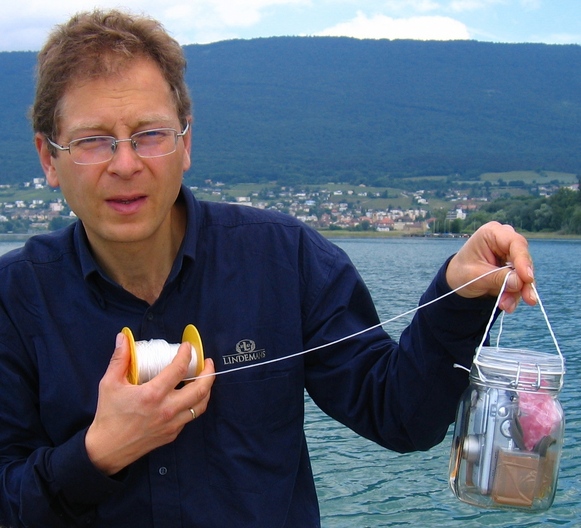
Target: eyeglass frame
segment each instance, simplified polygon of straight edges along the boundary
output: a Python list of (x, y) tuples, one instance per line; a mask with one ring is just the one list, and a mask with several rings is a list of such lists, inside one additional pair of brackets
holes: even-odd
[[(181, 133), (175, 129), (170, 127), (164, 127), (145, 130), (134, 133), (128, 138), (122, 139), (118, 139), (113, 136), (105, 135), (101, 135), (89, 136), (75, 139), (70, 142), (66, 146), (58, 144), (53, 141), (47, 136), (45, 136), (49, 144), (60, 151), (68, 151), (71, 156), (71, 145), (84, 140), (96, 138), (111, 138), (111, 157), (105, 160), (89, 163), (81, 163), (72, 159), (73, 163), (84, 166), (91, 165), (95, 165), (108, 162), (112, 159), (117, 149), (118, 144), (124, 142), (130, 142), (133, 149), (140, 158), (149, 159), (167, 156), (173, 153), (177, 150), (177, 143), (179, 138), (185, 136), (189, 130), (190, 125), (189, 120)], [(168, 153), (152, 156), (144, 156), (139, 153), (137, 149), (137, 145), (134, 140), (134, 136), (156, 131), (173, 131), (175, 134), (175, 141), (174, 150)]]

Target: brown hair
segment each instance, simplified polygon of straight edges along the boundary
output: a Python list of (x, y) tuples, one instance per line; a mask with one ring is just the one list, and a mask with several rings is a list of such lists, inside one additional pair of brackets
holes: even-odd
[(132, 15), (118, 10), (97, 10), (76, 14), (67, 23), (57, 26), (50, 35), (45, 45), (38, 55), (36, 92), (31, 114), (34, 131), (53, 138), (58, 136), (59, 121), (58, 116), (59, 104), (65, 92), (72, 82), (113, 74), (133, 59), (144, 57), (151, 59), (158, 65), (173, 94), (179, 119), (184, 125), (191, 112), (191, 101), (184, 78), (186, 63), (181, 46), (168, 34), (160, 23), (150, 18)]

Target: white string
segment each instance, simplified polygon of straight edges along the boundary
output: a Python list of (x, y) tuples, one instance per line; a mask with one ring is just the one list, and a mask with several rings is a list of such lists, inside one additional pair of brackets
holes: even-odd
[(257, 367), (290, 359), (316, 351), (324, 348), (329, 347), (358, 336), (374, 329), (390, 323), (398, 319), (406, 316), (426, 307), (447, 297), (487, 276), (505, 269), (512, 269), (512, 264), (507, 263), (505, 266), (491, 270), (446, 293), (441, 296), (416, 307), (394, 317), (362, 330), (328, 343), (323, 344), (312, 348), (285, 356), (251, 364), (245, 365), (222, 371), (196, 376), (191, 378), (187, 378), (183, 381), (187, 381), (220, 375)]
[(500, 318), (499, 324), (499, 328), (497, 336), (496, 348), (499, 348), (500, 344), (500, 337), (502, 333), (503, 330), (504, 318), (506, 312), (502, 311), (499, 320)]
[(536, 295), (538, 302), (539, 306), (547, 324), (549, 332), (552, 338), (557, 351), (561, 359), (562, 364), (564, 369), (564, 358), (549, 320), (539, 294), (538, 293), (537, 289), (533, 283), (531, 283), (532, 288)]
[[(135, 351), (137, 358), (138, 382), (140, 384), (147, 382), (160, 373), (165, 367), (171, 363), (178, 351), (180, 344), (171, 344), (162, 339), (153, 339), (148, 341), (137, 341), (135, 344)], [(193, 350), (187, 373), (187, 379), (191, 379), (195, 375), (197, 368), (197, 355)]]
[(478, 357), (486, 339), (489, 333), (491, 327), (494, 320), (494, 316), (498, 308), (500, 302), (501, 296), (505, 289), (509, 277), (512, 272), (512, 269), (505, 277), (499, 293), (496, 299), (491, 315), (484, 332), (482, 339), (478, 348), (476, 352), (476, 358)]

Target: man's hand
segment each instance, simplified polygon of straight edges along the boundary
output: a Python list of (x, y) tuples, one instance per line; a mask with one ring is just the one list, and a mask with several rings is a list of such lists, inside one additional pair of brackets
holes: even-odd
[(128, 338), (121, 333), (117, 337), (116, 347), (109, 366), (99, 385), (99, 396), (95, 418), (88, 430), (85, 439), (88, 456), (98, 469), (109, 475), (114, 474), (152, 450), (173, 441), (187, 423), (193, 420), (194, 416), (190, 409), (194, 410), (196, 416), (200, 416), (207, 408), (214, 376), (204, 376), (215, 372), (212, 360), (206, 359), (201, 377), (177, 390), (176, 388), (186, 375), (191, 356), (191, 344), (183, 343), (173, 361), (158, 375), (144, 385), (131, 385), (126, 378), (130, 357)]
[[(494, 222), (490, 222), (479, 228), (449, 263), (446, 274), (449, 286), (454, 289), (491, 270), (503, 266), (507, 263), (511, 263), (517, 273), (512, 272), (500, 301), (499, 308), (509, 313), (514, 312), (521, 296), (527, 304), (533, 305), (538, 300), (531, 285), (534, 280), (533, 265), (528, 249), (528, 243), (524, 237), (516, 233), (512, 227)], [(497, 273), (493, 273), (458, 291), (459, 295), (470, 298), (489, 295), (498, 296), (506, 275), (511, 270), (502, 270)]]

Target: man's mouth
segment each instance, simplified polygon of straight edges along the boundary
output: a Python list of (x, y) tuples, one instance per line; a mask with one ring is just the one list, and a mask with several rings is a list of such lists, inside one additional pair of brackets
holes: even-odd
[(119, 212), (124, 214), (133, 213), (137, 212), (141, 207), (144, 203), (146, 196), (141, 196), (130, 197), (122, 197), (112, 198), (108, 200), (109, 205)]

